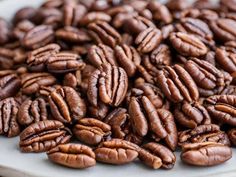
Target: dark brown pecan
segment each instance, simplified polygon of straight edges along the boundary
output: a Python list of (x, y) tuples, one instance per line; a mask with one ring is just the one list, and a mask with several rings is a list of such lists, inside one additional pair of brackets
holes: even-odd
[(59, 144), (63, 144), (69, 142), (69, 141), (71, 137), (71, 133), (61, 122), (54, 120), (46, 120), (35, 123), (34, 123), (27, 127), (20, 135), (20, 140), (19, 144), (21, 152), (44, 152), (49, 150), (53, 148)]
[(85, 30), (76, 28), (75, 27), (67, 26), (61, 29), (58, 29), (55, 34), (55, 36), (59, 39), (67, 42), (78, 43), (88, 42), (92, 40), (91, 39), (87, 32)]
[(232, 157), (232, 151), (230, 147), (224, 145), (219, 143), (209, 142), (204, 142), (206, 143), (201, 143), (187, 144), (183, 146), (181, 156), (181, 160), (186, 163), (191, 165), (200, 166), (211, 166), (220, 164), (228, 160)]
[(20, 134), (20, 127), (17, 121), (17, 113), (19, 109), (19, 105), (13, 97), (10, 97), (0, 101), (0, 135), (4, 135), (8, 137), (12, 137), (16, 136)]
[(0, 47), (0, 69), (3, 70), (8, 69), (12, 69), (14, 64), (14, 62), (15, 52), (9, 49)]
[(136, 35), (148, 28), (151, 27), (155, 28), (155, 24), (153, 22), (146, 18), (141, 16), (134, 15), (130, 18), (126, 18), (128, 19), (124, 20), (123, 27), (125, 31), (133, 35)]
[(236, 4), (234, 0), (220, 0), (220, 4), (222, 7), (227, 9), (227, 11), (230, 11), (235, 12), (236, 10)]
[(52, 73), (66, 73), (71, 72), (82, 69), (85, 65), (84, 63), (77, 54), (75, 54), (67, 52), (61, 52), (54, 55), (53, 55), (48, 59), (46, 64), (47, 66), (48, 71)]
[(228, 41), (235, 40), (236, 38), (236, 21), (235, 21), (231, 19), (224, 18), (220, 18), (216, 20), (210, 22), (210, 26), (212, 30), (216, 36), (218, 38), (223, 41)]
[(111, 26), (106, 22), (103, 22), (99, 21), (95, 23), (91, 23), (88, 25), (89, 33), (94, 40), (98, 43), (103, 43), (107, 45), (112, 47), (113, 48), (118, 44), (121, 42), (121, 37), (119, 33)]
[(13, 22), (16, 24), (21, 21), (25, 20), (29, 20), (33, 21), (37, 12), (37, 10), (35, 8), (31, 7), (24, 7), (20, 9), (15, 13), (15, 14), (13, 18)]
[(138, 14), (135, 12), (122, 12), (124, 13), (119, 13), (116, 15), (114, 17), (112, 21), (113, 28), (114, 27), (118, 29), (122, 27), (126, 27), (125, 30), (130, 33), (129, 28), (128, 30), (127, 26), (125, 26), (127, 22), (126, 23), (127, 19), (129, 19), (136, 18)]
[(94, 151), (96, 155), (96, 160), (100, 162), (111, 164), (119, 165), (120, 164), (125, 164), (129, 163), (133, 161), (138, 157), (137, 146), (137, 145), (127, 141), (119, 139), (113, 139), (113, 140), (102, 142), (98, 148)]
[(140, 56), (134, 47), (124, 44), (122, 45), (117, 45), (115, 48), (115, 55), (117, 59), (117, 60), (121, 67), (123, 67), (129, 77), (133, 77), (136, 72), (137, 68), (137, 66), (139, 66), (141, 62), (141, 58)]
[(93, 116), (91, 117), (96, 117), (97, 119), (102, 120), (105, 118), (108, 113), (109, 109), (109, 106), (103, 103), (104, 102), (99, 102), (97, 106), (89, 105), (88, 106), (88, 115)]
[(76, 5), (72, 3), (68, 3), (64, 5), (63, 10), (63, 22), (65, 26), (76, 26), (80, 23), (79, 22), (82, 18), (87, 12), (87, 8), (81, 4), (76, 4)]
[(163, 44), (160, 44), (158, 47), (153, 50), (150, 56), (150, 60), (153, 65), (158, 68), (162, 68), (163, 66), (167, 66), (171, 65), (172, 61), (172, 58), (170, 49), (167, 45)]
[(215, 124), (208, 124), (204, 125), (200, 125), (196, 127), (193, 129), (186, 130), (181, 132), (179, 132), (179, 145), (182, 146), (185, 144), (209, 142), (221, 143), (222, 144), (229, 146), (230, 144), (229, 138), (225, 132), (221, 131), (219, 126)]
[[(178, 30), (179, 31), (184, 32), (195, 35), (197, 37), (204, 43), (209, 46), (212, 46), (212, 48), (215, 44), (213, 40), (213, 34), (211, 30), (210, 31), (208, 24), (203, 21), (199, 19), (193, 18), (185, 18), (181, 19), (181, 24), (180, 26), (176, 25), (176, 27)], [(179, 27), (181, 28), (178, 28)]]
[[(196, 58), (192, 58), (192, 59), (186, 62), (184, 66), (184, 67), (191, 76), (195, 82), (198, 87), (199, 92), (201, 96), (210, 96), (212, 95), (221, 93), (222, 91), (229, 83), (225, 82), (225, 78), (223, 73), (214, 66), (209, 63), (209, 62), (201, 60)], [(230, 78), (226, 80), (233, 80)]]
[(34, 100), (28, 99), (26, 100), (20, 105), (17, 117), (18, 122), (22, 125), (26, 126), (31, 124), (37, 122), (45, 120), (49, 119), (48, 118), (48, 114), (46, 102), (43, 98), (37, 98)]
[(230, 73), (236, 72), (236, 53), (235, 55), (236, 50), (236, 46), (234, 47), (230, 47), (224, 46), (226, 47), (221, 47), (216, 49), (216, 60), (218, 64), (219, 62), (219, 66), (226, 71)]
[(34, 28), (27, 32), (22, 40), (22, 45), (27, 48), (34, 49), (45, 46), (47, 44), (53, 41), (54, 37), (54, 33), (51, 27), (49, 26), (44, 25), (40, 25), (35, 27)]
[[(163, 94), (159, 88), (152, 84), (146, 83), (141, 79), (137, 79), (135, 82), (135, 89), (132, 89), (131, 92), (133, 92), (132, 95), (137, 95), (135, 96), (142, 95), (143, 95), (147, 97), (155, 107), (157, 109), (162, 108), (169, 109), (170, 105), (169, 101), (165, 98)], [(130, 95), (127, 95), (127, 99), (128, 97)]]
[(15, 26), (15, 27), (12, 32), (13, 33), (12, 35), (17, 38), (17, 39), (22, 40), (25, 34), (33, 28), (36, 26), (31, 22), (27, 20), (25, 20), (20, 22)]
[(236, 146), (236, 129), (234, 128), (233, 128), (227, 133), (231, 143), (233, 146)]
[(146, 29), (140, 33), (139, 34), (136, 38), (135, 40), (135, 44), (139, 46), (138, 47), (137, 50), (142, 53), (148, 53), (152, 51), (153, 49), (159, 45), (162, 39), (161, 31), (160, 30), (156, 28), (151, 27)]
[(185, 101), (182, 103), (181, 103), (175, 107), (174, 114), (174, 116), (178, 123), (185, 127), (190, 128), (194, 128), (202, 124), (209, 124), (211, 123), (211, 119), (205, 107), (198, 102), (189, 103)]
[(134, 98), (136, 97), (131, 97), (129, 104), (129, 109), (128, 109), (130, 117), (131, 124), (135, 133), (136, 133), (140, 136), (144, 136), (148, 133), (148, 129), (152, 133), (154, 138), (157, 140), (164, 139), (166, 143), (170, 148), (174, 150), (176, 148), (177, 144), (177, 131), (173, 116), (170, 112), (164, 109), (156, 109), (150, 100), (145, 96), (140, 96), (142, 97)]
[(93, 151), (90, 147), (84, 145), (76, 144), (61, 144), (53, 148), (47, 152), (47, 157), (48, 155), (49, 160), (60, 165), (72, 168), (84, 169), (85, 168), (91, 167), (96, 165), (95, 155)]
[(147, 6), (148, 10), (149, 8), (153, 14), (153, 19), (159, 21), (163, 22), (161, 23), (167, 24), (171, 23), (173, 19), (171, 14), (167, 7), (159, 2), (157, 1), (150, 1)]
[(174, 32), (175, 29), (174, 26), (175, 25), (169, 24), (168, 25), (162, 26), (161, 31), (162, 35), (162, 39), (164, 40), (168, 38), (169, 38), (170, 34), (173, 32)]
[(180, 11), (188, 8), (189, 6), (189, 4), (187, 0), (170, 0), (166, 5), (170, 10), (175, 11)]
[(124, 108), (117, 108), (115, 109), (107, 115), (103, 121), (111, 126), (112, 133), (112, 137), (115, 138), (124, 139), (130, 131), (130, 125), (129, 116), (126, 109)]
[(230, 85), (226, 87), (221, 93), (221, 95), (236, 95), (236, 86), (234, 85)]
[(91, 64), (97, 68), (98, 68), (103, 64), (109, 64), (113, 66), (117, 66), (118, 65), (115, 57), (113, 49), (106, 45), (102, 44), (97, 44), (99, 45), (94, 45), (89, 48), (88, 53), (88, 59)]
[(126, 14), (134, 12), (134, 8), (132, 6), (125, 4), (123, 5), (115, 6), (108, 9), (107, 9), (106, 13), (111, 16), (113, 17), (119, 14), (124, 13), (128, 13)]
[(86, 106), (85, 102), (80, 96), (74, 89), (70, 87), (65, 86), (60, 88), (59, 88), (51, 92), (48, 98), (49, 103), (51, 112), (54, 118), (62, 122), (67, 123), (72, 123), (72, 121), (75, 121), (84, 117), (86, 113)]
[(76, 74), (68, 73), (64, 75), (63, 82), (63, 86), (68, 86), (74, 88), (75, 90), (78, 84), (77, 81)]
[(47, 62), (49, 58), (59, 52), (60, 48), (60, 46), (56, 44), (50, 44), (45, 46), (34, 50), (29, 53), (26, 62), (28, 65), (30, 70), (35, 72), (44, 71), (46, 62)]
[(102, 21), (109, 22), (111, 21), (111, 17), (107, 14), (103, 12), (90, 12), (88, 13), (84, 16), (83, 17), (79, 22), (80, 25), (88, 25), (90, 23), (96, 22), (98, 21)]
[(79, 120), (78, 121), (73, 128), (73, 132), (76, 138), (84, 143), (88, 144), (89, 145), (97, 145), (109, 136), (110, 136), (111, 132), (111, 126), (101, 121), (94, 118), (83, 118)]
[(162, 70), (158, 72), (157, 78), (157, 82), (166, 97), (173, 102), (177, 103), (182, 101), (185, 100), (189, 102), (193, 101), (197, 101), (199, 98), (199, 94), (198, 89), (196, 84), (188, 72), (181, 66), (176, 64), (173, 67), (167, 66)]
[(145, 144), (141, 150), (139, 152), (139, 159), (145, 164), (150, 167), (154, 169), (157, 169), (161, 167), (166, 169), (170, 169), (173, 168), (176, 160), (176, 158), (173, 152), (166, 147), (160, 144), (152, 142)]
[(56, 78), (50, 74), (48, 73), (26, 73), (21, 76), (22, 80), (22, 91), (23, 93), (28, 95), (36, 93), (39, 90), (40, 86), (51, 86), (56, 83)]
[(9, 97), (14, 96), (19, 90), (21, 85), (21, 81), (20, 79), (15, 72), (16, 71), (10, 70), (4, 70), (0, 71), (0, 100)]
[(137, 67), (137, 68), (139, 72), (145, 80), (147, 82), (153, 84), (155, 83), (157, 74), (160, 69), (159, 67), (164, 67), (162, 66), (155, 65), (155, 63), (152, 63), (151, 59), (150, 59), (149, 55), (144, 55), (141, 60), (141, 64), (138, 66)]
[(86, 64), (84, 68), (81, 70), (77, 70), (75, 74), (77, 79), (78, 86), (82, 89), (82, 91), (86, 93), (87, 92), (88, 84), (89, 79), (92, 72), (93, 73), (96, 69), (96, 68), (89, 64)]
[(176, 32), (178, 33), (171, 33), (169, 38), (172, 45), (179, 53), (185, 56), (189, 56), (196, 57), (204, 55), (207, 53), (207, 47), (196, 37), (192, 35), (181, 32)]
[(212, 117), (213, 118), (221, 122), (222, 123), (228, 124), (234, 126), (236, 125), (236, 115), (235, 111), (236, 101), (236, 96), (234, 95), (215, 95), (206, 99), (207, 107), (208, 112), (209, 112)]
[(103, 65), (101, 69), (99, 71), (98, 69), (92, 73), (89, 80), (88, 87), (87, 96), (89, 101), (93, 106), (97, 106), (98, 104), (98, 100), (100, 100), (104, 103), (114, 106), (119, 106), (124, 99), (127, 91), (128, 85), (128, 77), (126, 73), (122, 68), (115, 66), (107, 65)]
[(2, 45), (6, 43), (7, 42), (8, 42), (10, 36), (9, 35), (10, 31), (9, 24), (2, 18), (0, 18), (0, 44)]

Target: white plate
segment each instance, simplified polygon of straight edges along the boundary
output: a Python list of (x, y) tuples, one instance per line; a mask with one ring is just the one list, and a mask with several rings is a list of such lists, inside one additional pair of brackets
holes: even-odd
[[(157, 170), (152, 170), (141, 164), (138, 161), (129, 165), (117, 166), (98, 164), (90, 169), (80, 170), (71, 169), (56, 165), (47, 160), (47, 157), (45, 153), (35, 154), (24, 154), (19, 152), (18, 145), (18, 137), (9, 139), (4, 137), (0, 137), (0, 176), (15, 177), (74, 177), (78, 176), (81, 177), (126, 177), (130, 176), (141, 177), (158, 177), (156, 176), (165, 177), (201, 177), (205, 176), (210, 177), (217, 177), (224, 176), (231, 177), (236, 176), (236, 151), (234, 148), (234, 155), (232, 159), (225, 163), (221, 165), (213, 167), (205, 167), (203, 168), (188, 166), (182, 163), (179, 158), (179, 152), (176, 153), (177, 161), (175, 167), (171, 170), (165, 170), (161, 169)], [(9, 19), (16, 10), (24, 6), (38, 6), (43, 0), (6, 0), (0, 3), (0, 17), (3, 17)]]

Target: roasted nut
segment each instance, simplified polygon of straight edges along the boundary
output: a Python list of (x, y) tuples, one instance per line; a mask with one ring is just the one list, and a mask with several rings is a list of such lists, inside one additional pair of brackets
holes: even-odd
[(43, 98), (37, 98), (34, 100), (28, 99), (26, 100), (20, 105), (17, 117), (18, 122), (22, 125), (24, 125), (26, 126), (31, 124), (37, 122), (45, 120), (49, 119), (48, 118), (48, 114), (46, 102)]
[(92, 118), (83, 118), (79, 120), (78, 121), (74, 127), (73, 130), (73, 132), (77, 139), (78, 139), (84, 143), (91, 145), (96, 145), (103, 141), (103, 140), (111, 134), (111, 127), (107, 124), (99, 120)]
[(48, 151), (47, 154), (48, 158), (53, 162), (61, 165), (64, 166), (72, 168), (77, 168), (81, 169), (82, 168), (86, 168), (94, 166), (96, 163), (95, 159), (95, 155), (91, 148), (87, 146), (78, 144), (61, 144), (57, 146)]
[(181, 54), (185, 56), (187, 56), (198, 57), (206, 54), (207, 52), (207, 47), (197, 38), (195, 36), (180, 32), (176, 32), (178, 33), (173, 33), (171, 34), (169, 40), (170, 38), (171, 43), (176, 50)]
[(128, 86), (128, 78), (126, 73), (122, 68), (114, 66), (108, 65), (103, 65), (101, 69), (93, 72), (89, 79), (87, 95), (89, 101), (93, 106), (97, 106), (98, 104), (98, 100), (101, 100), (103, 103), (108, 104), (114, 106), (119, 106), (123, 100), (126, 94)]
[(21, 85), (21, 81), (19, 77), (18, 77), (14, 71), (10, 70), (3, 70), (1, 71), (0, 72), (0, 100), (13, 96), (19, 91)]
[(41, 73), (28, 73), (24, 74), (21, 76), (22, 80), (22, 91), (23, 93), (28, 95), (36, 93), (39, 90), (40, 86), (51, 86), (56, 83), (56, 79), (55, 77), (48, 73), (43, 73), (43, 72)]
[(20, 134), (20, 127), (17, 121), (17, 113), (19, 109), (19, 105), (13, 97), (10, 97), (0, 101), (0, 135), (4, 135), (8, 137), (12, 137), (16, 136)]
[(193, 101), (197, 101), (199, 97), (199, 93), (196, 84), (188, 72), (181, 66), (176, 64), (173, 67), (167, 66), (162, 70), (158, 72), (157, 78), (157, 82), (158, 82), (161, 89), (167, 98), (173, 102), (177, 103), (182, 101), (185, 100), (189, 102)]
[(179, 103), (178, 107), (177, 105), (174, 111), (174, 116), (178, 123), (185, 127), (190, 128), (194, 128), (198, 126), (199, 125), (205, 124), (209, 124), (211, 123), (211, 119), (208, 112), (205, 107), (198, 102), (189, 103), (185, 101), (183, 103)]
[(230, 144), (229, 138), (225, 132), (221, 131), (219, 126), (214, 124), (207, 124), (205, 125), (198, 125), (200, 126), (193, 128), (195, 129), (184, 130), (186, 131), (179, 132), (179, 145), (182, 146), (185, 144), (194, 143), (212, 142), (224, 144), (229, 146)]
[(85, 102), (80, 96), (74, 89), (70, 87), (65, 86), (60, 88), (59, 88), (51, 92), (48, 98), (49, 103), (51, 112), (54, 118), (64, 123), (72, 123), (72, 122), (82, 118), (85, 116), (86, 112), (86, 106)]
[(19, 144), (21, 152), (44, 152), (49, 150), (53, 148), (59, 144), (63, 144), (69, 142), (69, 141), (71, 137), (71, 132), (66, 128), (64, 126), (61, 122), (54, 120), (43, 120), (45, 121), (40, 121), (36, 123), (32, 124), (25, 129), (24, 130), (20, 135), (20, 140)]
[(173, 152), (164, 146), (160, 144), (152, 142), (145, 144), (141, 150), (139, 152), (139, 158), (142, 162), (148, 166), (149, 166), (154, 169), (157, 169), (161, 167), (166, 169), (170, 169), (173, 168), (176, 160), (176, 158)]
[(28, 58), (26, 61), (26, 62), (28, 65), (30, 70), (36, 72), (43, 71), (45, 68), (46, 63), (50, 57), (54, 55), (59, 52), (60, 48), (60, 46), (56, 44), (50, 44), (45, 46), (32, 51), (32, 52), (29, 53)]
[(236, 97), (235, 95), (214, 95), (216, 96), (212, 96), (206, 99), (207, 107), (207, 109), (209, 113), (212, 117), (213, 118), (221, 122), (221, 123), (228, 124), (234, 126), (236, 125), (235, 112), (234, 114), (235, 109)]
[(181, 160), (186, 163), (191, 165), (200, 166), (211, 166), (220, 164), (228, 160), (232, 157), (232, 151), (230, 147), (224, 145), (219, 143), (209, 142), (204, 142), (206, 143), (201, 143), (187, 144), (182, 147)]
[(100, 146), (94, 151), (96, 155), (96, 160), (100, 162), (118, 165), (121, 164), (125, 164), (129, 163), (133, 161), (138, 157), (137, 146), (134, 144), (130, 142), (123, 140), (118, 139), (114, 139), (110, 141), (106, 141), (100, 144)]

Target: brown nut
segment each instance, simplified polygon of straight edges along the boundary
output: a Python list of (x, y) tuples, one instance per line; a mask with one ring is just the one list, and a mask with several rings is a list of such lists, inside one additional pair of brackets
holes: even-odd
[[(201, 96), (209, 96), (221, 93), (224, 88), (228, 85), (229, 85), (232, 79), (231, 76), (227, 76), (230, 78), (225, 78), (225, 75), (213, 65), (209, 64), (209, 62), (201, 60), (196, 58), (192, 58), (192, 59), (187, 61), (184, 66), (184, 67), (191, 76), (197, 85)], [(228, 80), (229, 82), (226, 81)]]
[(220, 164), (228, 160), (232, 157), (232, 152), (231, 148), (222, 144), (213, 142), (204, 142), (206, 143), (201, 143), (187, 144), (183, 146), (181, 156), (181, 160), (186, 163), (191, 165), (200, 166), (212, 166)]
[(154, 169), (157, 169), (161, 167), (166, 169), (170, 169), (173, 168), (176, 160), (176, 158), (173, 152), (166, 147), (160, 144), (152, 142), (145, 144), (141, 150), (139, 152), (139, 158), (142, 162), (148, 166), (149, 166)]
[(221, 123), (228, 124), (234, 126), (236, 125), (236, 122), (235, 115), (236, 117), (235, 110), (236, 96), (234, 95), (215, 95), (206, 99), (207, 107), (207, 109), (209, 113), (212, 117), (213, 118), (221, 122)]
[(64, 52), (60, 52), (50, 57), (47, 61), (46, 65), (49, 72), (54, 73), (66, 73), (71, 72), (82, 69), (85, 65), (83, 61), (78, 58), (80, 57), (76, 54)]
[(156, 28), (150, 27), (143, 31), (137, 36), (135, 40), (135, 44), (139, 46), (138, 47), (137, 50), (142, 53), (148, 53), (150, 52), (161, 43), (162, 37), (161, 32), (160, 30)]
[(20, 140), (19, 144), (21, 152), (44, 152), (49, 150), (53, 148), (59, 144), (63, 144), (69, 142), (69, 141), (71, 137), (71, 133), (61, 122), (54, 120), (46, 120), (38, 122), (32, 124), (25, 129), (24, 130), (20, 135)]
[(3, 70), (1, 71), (0, 72), (0, 100), (13, 96), (19, 91), (21, 85), (21, 81), (20, 79), (15, 72), (16, 71), (10, 70)]
[(189, 56), (196, 57), (204, 55), (207, 53), (207, 47), (196, 37), (195, 36), (180, 32), (176, 32), (178, 33), (171, 33), (170, 38), (169, 38), (172, 45), (179, 53), (185, 56)]
[(198, 102), (189, 103), (185, 101), (182, 103), (181, 103), (175, 107), (174, 112), (174, 116), (178, 123), (185, 127), (190, 128), (194, 128), (202, 124), (209, 124), (211, 123), (211, 119), (209, 114), (205, 107)]
[(94, 40), (98, 43), (103, 43), (114, 48), (116, 44), (120, 43), (121, 39), (121, 37), (119, 33), (111, 26), (106, 22), (99, 21), (95, 23), (92, 23), (88, 25), (89, 33)]
[(78, 121), (74, 127), (73, 130), (73, 132), (76, 138), (85, 143), (89, 145), (96, 145), (103, 141), (106, 137), (110, 136), (111, 132), (111, 126), (101, 121), (94, 118), (83, 118), (79, 120)]
[(53, 41), (54, 37), (54, 33), (51, 27), (52, 26), (40, 25), (35, 27), (26, 33), (26, 34), (22, 40), (22, 45), (26, 47), (27, 48), (34, 49), (45, 46), (47, 44), (48, 44)]
[(95, 155), (93, 151), (90, 147), (84, 145), (76, 144), (61, 144), (53, 148), (47, 152), (48, 159), (55, 163), (60, 164), (60, 165), (72, 168), (77, 168), (81, 169), (91, 167), (96, 165)]
[(60, 48), (60, 46), (56, 44), (50, 44), (45, 46), (44, 46), (40, 48), (34, 50), (29, 53), (26, 62), (28, 65), (30, 70), (36, 72), (43, 71), (45, 68), (46, 63), (50, 57), (59, 52)]
[(134, 47), (124, 44), (122, 45), (117, 45), (115, 48), (115, 55), (117, 59), (118, 62), (123, 69), (124, 67), (124, 69), (129, 77), (133, 77), (136, 72), (137, 68), (137, 66), (139, 66), (141, 62), (141, 58), (140, 56)]
[(114, 138), (125, 139), (125, 138), (130, 132), (130, 123), (129, 116), (126, 109), (124, 108), (116, 108), (105, 117), (103, 121), (111, 126), (112, 136)]
[(86, 112), (86, 106), (85, 102), (80, 96), (74, 89), (70, 87), (65, 86), (60, 88), (59, 88), (51, 92), (49, 96), (48, 95), (48, 100), (50, 107), (51, 112), (54, 118), (64, 123), (72, 123), (72, 122), (82, 118), (85, 116)]
[(8, 137), (12, 137), (16, 136), (20, 134), (20, 125), (18, 124), (17, 117), (17, 113), (19, 109), (19, 105), (15, 98), (11, 97), (10, 97), (0, 101), (0, 135), (4, 135)]
[(22, 125), (26, 126), (31, 124), (37, 122), (45, 120), (49, 119), (48, 118), (48, 114), (46, 102), (43, 98), (37, 98), (34, 100), (28, 99), (26, 100), (20, 105), (17, 117), (18, 122)]
[(131, 162), (135, 160), (138, 156), (137, 147), (138, 146), (128, 141), (117, 139), (113, 139), (113, 140), (102, 142), (99, 147), (94, 151), (96, 155), (96, 160), (100, 162), (117, 165), (130, 163)]
[(51, 74), (42, 72), (43, 73), (28, 73), (24, 74), (21, 76), (22, 80), (22, 91), (23, 93), (28, 95), (36, 93), (39, 90), (40, 86), (51, 86), (55, 84), (56, 82), (56, 78), (53, 76)]
[(122, 68), (115, 66), (107, 65), (103, 65), (101, 69), (99, 71), (98, 69), (92, 73), (89, 79), (87, 95), (89, 101), (93, 106), (97, 106), (99, 100), (106, 104), (108, 104), (116, 107), (119, 106), (124, 99), (127, 91), (128, 85), (128, 77), (126, 73)]
[(99, 45), (94, 45), (89, 48), (88, 53), (88, 59), (92, 65), (98, 68), (103, 64), (109, 64), (113, 66), (118, 66), (114, 53), (113, 48), (112, 50), (109, 46), (102, 44), (97, 44)]
[(233, 128), (227, 133), (230, 140), (233, 146), (236, 146), (236, 129), (234, 128)]
[(195, 143), (211, 142), (220, 143), (229, 146), (230, 144), (229, 138), (225, 132), (221, 131), (219, 126), (215, 124), (208, 124), (204, 125), (200, 125), (194, 128), (195, 129), (184, 130), (186, 131), (179, 132), (179, 142), (178, 142), (180, 146), (183, 146), (184, 144)]
[(196, 84), (189, 73), (180, 65), (177, 64), (172, 67), (168, 66), (167, 66), (162, 70), (158, 72), (157, 78), (157, 82), (159, 83), (160, 88), (163, 92), (166, 97), (173, 102), (177, 103), (182, 101), (185, 100), (189, 102), (193, 101), (197, 101), (199, 98), (199, 92)]

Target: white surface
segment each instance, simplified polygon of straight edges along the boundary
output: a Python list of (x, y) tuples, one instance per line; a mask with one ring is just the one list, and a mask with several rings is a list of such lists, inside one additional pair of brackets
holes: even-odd
[[(231, 177), (236, 176), (236, 151), (234, 148), (234, 155), (232, 159), (225, 163), (221, 165), (213, 167), (206, 167), (202, 168), (189, 166), (183, 164), (179, 159), (179, 153), (176, 153), (177, 161), (174, 169), (170, 170), (153, 170), (148, 168), (137, 161), (137, 162), (127, 165), (119, 166), (115, 166), (99, 164), (96, 166), (89, 169), (81, 170), (70, 169), (53, 164), (47, 160), (47, 157), (45, 153), (35, 154), (24, 154), (19, 152), (18, 145), (18, 137), (9, 139), (8, 138), (0, 137), (0, 176), (15, 177), (74, 177), (119, 177), (187, 177), (201, 177), (205, 176), (210, 177), (220, 177), (224, 176)], [(9, 19), (15, 11), (21, 7), (29, 5), (38, 6), (42, 0), (6, 0), (0, 3), (0, 17), (4, 17)]]
[(157, 170), (153, 170), (145, 166), (138, 161), (127, 165), (119, 166), (115, 166), (103, 164), (98, 164), (94, 167), (88, 169), (80, 170), (75, 169), (71, 169), (54, 164), (49, 161), (45, 153), (36, 154), (32, 153), (29, 154), (27, 153), (24, 154), (19, 152), (18, 145), (18, 137), (9, 139), (8, 138), (0, 137), (0, 175), (11, 177), (20, 177), (35, 176), (40, 177), (82, 177), (183, 177), (201, 177), (205, 176), (210, 177), (217, 177), (224, 176), (231, 177), (236, 176), (236, 152), (234, 148), (234, 157), (227, 162), (221, 165), (212, 167), (194, 167), (186, 165), (181, 162), (179, 158), (179, 152), (176, 153), (177, 161), (175, 167), (171, 170), (165, 170), (161, 169)]

